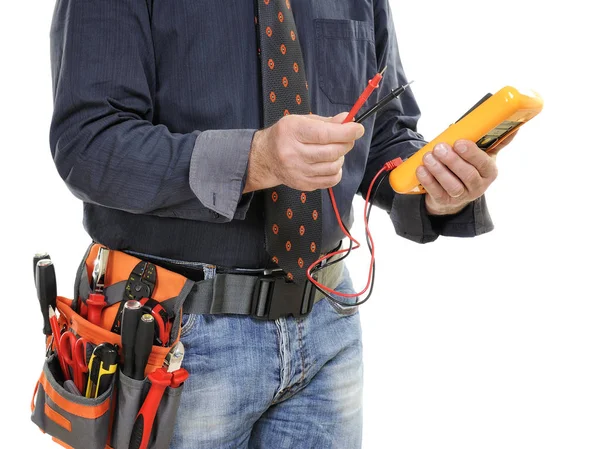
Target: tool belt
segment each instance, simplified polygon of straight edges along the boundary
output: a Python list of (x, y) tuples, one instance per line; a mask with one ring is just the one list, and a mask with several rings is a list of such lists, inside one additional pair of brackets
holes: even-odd
[[(109, 250), (96, 242), (89, 246), (77, 273), (73, 299), (55, 295), (48, 300), (58, 313), (55, 332), (45, 330), (47, 351), (40, 377), (35, 387), (31, 405), (31, 420), (56, 442), (68, 449), (169, 449), (187, 371), (180, 366), (184, 348), (180, 340), (182, 314), (241, 314), (264, 320), (290, 315), (301, 317), (311, 312), (313, 304), (324, 297), (308, 281), (303, 287), (287, 282), (281, 272), (273, 271), (258, 275), (219, 273), (213, 278), (195, 282), (177, 273), (121, 251)], [(319, 283), (335, 286), (341, 278), (344, 265), (337, 263), (319, 272)], [(134, 310), (137, 333), (133, 353), (129, 336)], [(38, 273), (36, 284), (43, 314), (48, 308), (40, 295), (40, 277)], [(145, 356), (138, 360), (138, 350), (146, 346)], [(150, 333), (141, 339), (142, 329)]]

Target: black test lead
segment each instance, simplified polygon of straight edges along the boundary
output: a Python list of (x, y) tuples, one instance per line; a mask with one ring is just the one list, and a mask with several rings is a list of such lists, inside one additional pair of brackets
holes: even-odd
[(363, 114), (356, 118), (356, 123), (361, 123), (368, 118), (374, 114), (375, 114), (391, 101), (397, 98), (406, 90), (408, 86), (415, 81), (410, 81), (410, 82), (394, 90), (371, 108)]

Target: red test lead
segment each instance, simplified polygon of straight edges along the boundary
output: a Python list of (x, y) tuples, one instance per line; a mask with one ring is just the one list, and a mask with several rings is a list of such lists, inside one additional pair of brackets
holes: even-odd
[(374, 76), (369, 82), (367, 86), (349, 113), (349, 114), (343, 123), (348, 123), (354, 120), (356, 115), (366, 102), (375, 89), (379, 88), (379, 84), (383, 77), (383, 75), (387, 69), (387, 65), (382, 71)]

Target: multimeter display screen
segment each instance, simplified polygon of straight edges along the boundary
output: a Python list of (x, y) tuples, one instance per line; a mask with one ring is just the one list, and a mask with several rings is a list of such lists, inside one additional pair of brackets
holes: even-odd
[(504, 136), (509, 133), (522, 124), (522, 122), (518, 121), (514, 121), (506, 120), (500, 124), (490, 131), (484, 136), (476, 143), (479, 148), (485, 151), (489, 149), (499, 140)]

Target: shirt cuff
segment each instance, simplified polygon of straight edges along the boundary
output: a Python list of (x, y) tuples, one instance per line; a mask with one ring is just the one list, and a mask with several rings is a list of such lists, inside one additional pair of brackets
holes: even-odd
[(239, 217), (243, 218), (251, 201), (240, 202), (246, 176), (249, 154), (255, 130), (210, 130), (200, 133), (196, 139), (191, 159), (189, 181), (191, 189), (202, 204), (207, 208), (231, 220)]
[(428, 216), (431, 222), (434, 230), (440, 235), (454, 237), (470, 237), (477, 236), (492, 231), (494, 228), (487, 206), (485, 196), (482, 196), (469, 204), (457, 214), (437, 216)]
[(395, 229), (396, 234), (403, 237), (418, 243), (428, 243), (437, 239), (439, 235), (435, 230), (425, 207), (425, 195), (419, 194), (395, 194), (390, 212), (390, 216)]
[(441, 235), (455, 237), (472, 237), (492, 231), (494, 227), (486, 204), (485, 195), (469, 204), (457, 214), (437, 216), (429, 215), (426, 210), (424, 194), (396, 194), (393, 203), (390, 215), (397, 235), (401, 236), (418, 243), (428, 243), (434, 241)]

